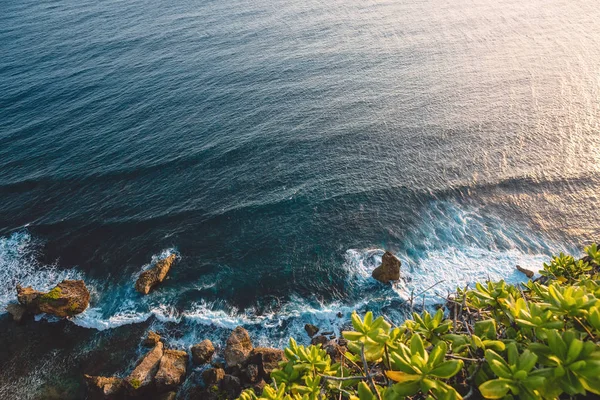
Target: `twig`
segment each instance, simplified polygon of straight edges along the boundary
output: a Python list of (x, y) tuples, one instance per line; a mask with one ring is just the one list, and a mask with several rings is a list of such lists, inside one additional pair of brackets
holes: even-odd
[(380, 395), (376, 387), (373, 379), (368, 368), (368, 365), (365, 357), (364, 350), (364, 343), (362, 343), (361, 352), (361, 357), (363, 364), (364, 372), (366, 375), (366, 379), (367, 377), (371, 386), (371, 387), (377, 396), (378, 400), (382, 400)]
[(445, 280), (440, 280), (429, 287), (422, 291), (416, 295), (417, 297), (425, 293), (429, 290), (441, 283), (445, 282)]
[(331, 376), (319, 374), (323, 379), (335, 381), (339, 381), (360, 380), (366, 380), (369, 378), (366, 376), (357, 376), (339, 377)]
[(486, 360), (484, 359), (480, 359), (470, 358), (459, 356), (452, 354), (447, 354), (446, 357), (454, 359), (456, 359), (473, 362), (483, 362)]

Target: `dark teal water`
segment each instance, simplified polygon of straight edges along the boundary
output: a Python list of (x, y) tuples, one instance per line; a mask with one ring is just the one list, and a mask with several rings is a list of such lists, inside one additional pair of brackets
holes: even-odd
[[(430, 305), (455, 287), (486, 278), (520, 280), (515, 263), (535, 269), (553, 252), (575, 249), (600, 237), (597, 214), (600, 191), (600, 10), (594, 1), (420, 1), (139, 1), (0, 1), (0, 306), (14, 300), (17, 281), (44, 289), (69, 276), (85, 279), (93, 290), (92, 306), (72, 323), (90, 330), (78, 351), (89, 352), (95, 339), (120, 327), (149, 324), (169, 337), (172, 346), (185, 347), (209, 335), (218, 343), (230, 328), (243, 323), (262, 344), (282, 344), (309, 322), (336, 329), (352, 309), (383, 311), (395, 319), (402, 320), (411, 291), (418, 293), (443, 280), (423, 295)], [(0, 393), (31, 397), (48, 376), (30, 365), (32, 357), (16, 353), (6, 360)], [(175, 251), (181, 258), (160, 289), (143, 299), (132, 290), (135, 277), (153, 258)], [(385, 248), (396, 252), (403, 262), (403, 280), (394, 287), (381, 287), (369, 277)]]

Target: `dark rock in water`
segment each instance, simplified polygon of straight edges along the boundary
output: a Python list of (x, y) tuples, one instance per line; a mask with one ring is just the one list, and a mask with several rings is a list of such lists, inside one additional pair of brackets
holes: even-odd
[(307, 333), (310, 336), (308, 337), (312, 337), (314, 336), (318, 333), (319, 329), (317, 326), (310, 324), (306, 324), (304, 328)]
[(154, 286), (163, 281), (166, 277), (170, 269), (176, 258), (176, 254), (173, 254), (160, 261), (153, 267), (141, 273), (136, 282), (135, 287), (137, 291), (143, 294), (148, 294)]
[(212, 357), (215, 352), (215, 348), (210, 340), (207, 339), (191, 347), (192, 359), (194, 364), (198, 365), (202, 365), (208, 363)]
[(239, 326), (238, 325), (227, 340), (224, 355), (227, 366), (230, 367), (241, 364), (244, 362), (252, 350), (253, 346), (249, 334), (243, 327)]
[(396, 281), (400, 279), (400, 271), (401, 263), (399, 259), (389, 252), (385, 252), (382, 258), (382, 264), (378, 267), (373, 270), (372, 275), (373, 278), (383, 283), (388, 283), (391, 281)]
[(249, 362), (258, 366), (260, 377), (268, 381), (270, 380), (270, 375), (273, 370), (279, 367), (279, 363), (286, 359), (284, 351), (279, 349), (259, 347), (254, 349), (253, 349), (248, 358)]
[(82, 312), (89, 306), (90, 294), (85, 284), (82, 280), (65, 280), (60, 283), (54, 288), (46, 293), (34, 290), (30, 287), (23, 288), (19, 284), (17, 287), (17, 297), (19, 302), (26, 307), (28, 311), (35, 314), (44, 313), (50, 314), (61, 318), (73, 316)]
[(153, 348), (154, 347), (159, 343), (161, 339), (160, 335), (153, 331), (149, 331), (146, 338), (143, 340), (142, 345), (145, 347)]
[(346, 353), (347, 349), (346, 347), (340, 345), (337, 341), (333, 340), (330, 340), (330, 341), (323, 345), (323, 349), (328, 353), (332, 360), (336, 361), (336, 362), (340, 360), (344, 353)]
[(534, 272), (530, 270), (523, 268), (517, 264), (516, 269), (519, 271), (523, 273), (529, 278), (533, 278), (534, 274)]
[(204, 382), (205, 386), (210, 386), (218, 384), (225, 376), (225, 372), (223, 369), (219, 368), (210, 368), (202, 372), (202, 379)]
[(28, 313), (27, 314), (27, 309), (24, 305), (20, 304), (13, 303), (6, 305), (6, 310), (12, 317), (15, 322), (19, 323), (23, 322), (25, 317)]
[(320, 345), (322, 346), (326, 344), (329, 340), (326, 336), (322, 335), (320, 335), (312, 338), (311, 343), (313, 345)]
[(158, 371), (154, 378), (156, 389), (160, 392), (170, 391), (178, 387), (185, 379), (188, 359), (188, 355), (185, 351), (173, 350), (165, 350), (161, 359)]
[(84, 379), (88, 387), (89, 392), (93, 398), (104, 399), (115, 399), (120, 398), (123, 391), (123, 379), (115, 377), (108, 377), (84, 375)]
[(338, 318), (342, 318), (343, 317), (343, 313), (342, 312), (338, 312), (337, 315)]
[(223, 379), (225, 375), (225, 371), (223, 369), (219, 368), (210, 368), (202, 372), (202, 378), (207, 387), (208, 386), (209, 386), (217, 384)]
[(163, 345), (160, 341), (156, 346), (145, 355), (133, 371), (124, 381), (124, 385), (129, 394), (136, 396), (141, 394), (151, 387), (154, 382), (154, 378), (159, 368), (161, 359), (163, 355)]
[(230, 375), (225, 375), (221, 381), (219, 387), (222, 393), (226, 399), (237, 399), (241, 393), (242, 389), (241, 383), (238, 377)]

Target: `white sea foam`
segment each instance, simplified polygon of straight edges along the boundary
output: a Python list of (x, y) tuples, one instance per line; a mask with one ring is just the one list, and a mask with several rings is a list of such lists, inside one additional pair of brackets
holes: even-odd
[(28, 232), (23, 231), (14, 233), (7, 237), (0, 238), (0, 313), (4, 313), (6, 305), (12, 302), (16, 301), (16, 292), (15, 288), (17, 284), (24, 286), (31, 286), (35, 289), (40, 290), (49, 290), (64, 279), (83, 279), (83, 274), (79, 271), (75, 269), (60, 269), (53, 265), (42, 265), (36, 261), (36, 249), (38, 245)]

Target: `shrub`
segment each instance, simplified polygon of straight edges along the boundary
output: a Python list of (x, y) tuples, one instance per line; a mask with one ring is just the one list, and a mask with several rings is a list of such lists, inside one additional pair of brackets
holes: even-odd
[(285, 352), (288, 360), (271, 374), (272, 381), (260, 395), (251, 390), (243, 391), (241, 399), (299, 400), (336, 399), (366, 400), (421, 399), (499, 398), (553, 399), (561, 397), (584, 397), (600, 392), (600, 252), (595, 244), (584, 249), (587, 255), (579, 260), (563, 254), (553, 258), (540, 272), (543, 278), (523, 285), (510, 285), (503, 281), (479, 283), (471, 290), (459, 290), (449, 298), (448, 311), (414, 313), (411, 318), (395, 328), (382, 315), (375, 319), (370, 311), (362, 319), (355, 312), (352, 316), (352, 331), (342, 332), (349, 349), (336, 364), (323, 349), (315, 346), (301, 347), (292, 338)]

